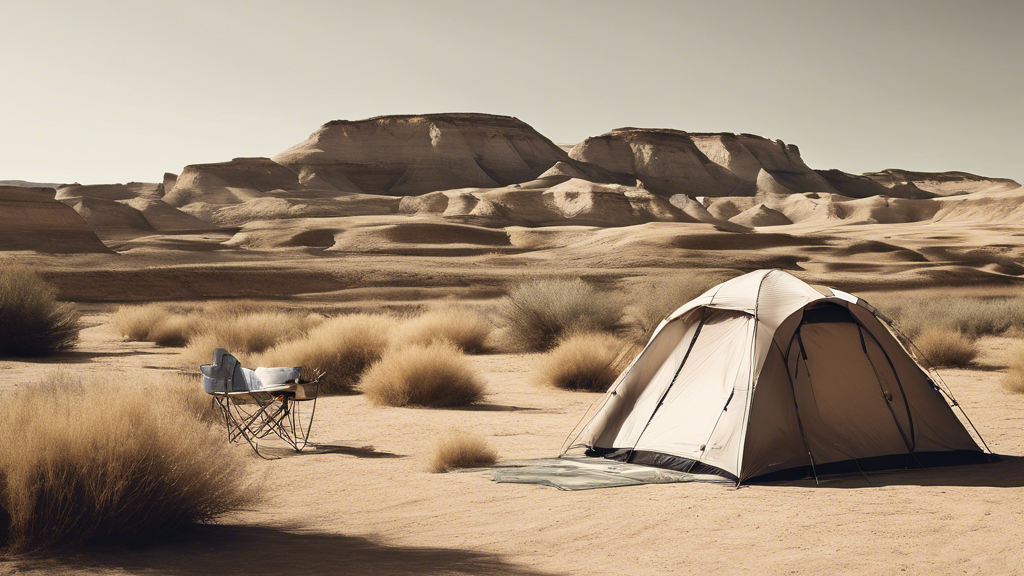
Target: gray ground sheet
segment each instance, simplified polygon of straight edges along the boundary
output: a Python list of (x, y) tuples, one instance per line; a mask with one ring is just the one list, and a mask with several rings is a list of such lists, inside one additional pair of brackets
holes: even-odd
[(568, 491), (651, 484), (695, 482), (732, 483), (727, 479), (716, 475), (695, 474), (619, 462), (598, 458), (583, 457), (579, 458), (556, 458), (503, 462), (483, 470), (495, 482), (545, 485)]

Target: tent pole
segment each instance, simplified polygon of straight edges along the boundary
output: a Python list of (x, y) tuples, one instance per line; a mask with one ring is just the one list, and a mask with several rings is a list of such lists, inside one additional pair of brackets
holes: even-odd
[(648, 421), (644, 426), (630, 450), (625, 460), (627, 463), (631, 462), (638, 444), (643, 434), (649, 426), (657, 412), (663, 404), (668, 394), (682, 370), (700, 334), (706, 318), (708, 308), (704, 307), (701, 318), (685, 354), (679, 366), (672, 379), (659, 400)]
[[(776, 347), (784, 361), (788, 381), (790, 385), (794, 404), (795, 414), (802, 440), (808, 455), (816, 485), (820, 485), (816, 472), (814, 459), (807, 439), (799, 412), (798, 403), (796, 399), (794, 383), (788, 367), (788, 354), (783, 354), (777, 342), (773, 337), (772, 342)], [(798, 369), (800, 357), (798, 355), (796, 368)], [(790, 347), (793, 340), (791, 338)]]
[[(890, 412), (894, 422), (907, 448), (909, 454), (913, 454), (914, 448), (912, 441), (908, 439), (905, 432), (900, 424), (891, 404), (885, 394), (885, 388), (881, 381), (880, 376), (866, 348), (866, 344), (863, 334), (863, 327), (858, 324), (858, 330), (864, 354), (869, 363), (880, 389), (883, 394), (883, 398)], [(911, 438), (913, 438), (912, 417), (910, 413), (908, 401), (901, 385), (900, 389), (907, 411), (908, 419), (911, 425)], [(898, 380), (898, 375), (895, 374), (895, 369), (890, 360), (890, 365), (894, 372), (894, 377)], [(880, 344), (876, 341), (880, 348)], [(885, 354), (884, 348), (882, 351)]]

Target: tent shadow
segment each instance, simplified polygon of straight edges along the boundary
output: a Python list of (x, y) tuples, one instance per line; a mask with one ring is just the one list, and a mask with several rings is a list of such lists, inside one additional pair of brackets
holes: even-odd
[(348, 573), (390, 576), (452, 574), (494, 576), (515, 575), (540, 576), (544, 573), (511, 563), (494, 554), (450, 548), (390, 546), (362, 537), (244, 525), (198, 526), (182, 540), (148, 547), (117, 547), (65, 553), (58, 557), (33, 557), (16, 559), (17, 569), (52, 573), (112, 569), (133, 573), (150, 573), (172, 575), (264, 576), (294, 574), (310, 575)]
[[(830, 477), (826, 476), (820, 479), (822, 487), (848, 489), (888, 486), (929, 486), (1019, 488), (1024, 486), (1024, 457), (1016, 456), (1001, 456), (999, 461), (986, 463), (912, 469), (867, 472), (866, 477), (856, 473)], [(791, 484), (814, 486), (814, 479), (805, 479)]]

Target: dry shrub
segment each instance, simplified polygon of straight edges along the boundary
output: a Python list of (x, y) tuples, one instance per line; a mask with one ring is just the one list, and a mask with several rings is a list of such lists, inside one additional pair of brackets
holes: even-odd
[(190, 369), (211, 362), (214, 349), (221, 348), (226, 349), (242, 361), (245, 357), (263, 352), (278, 343), (299, 337), (324, 320), (319, 316), (263, 312), (234, 315), (223, 315), (208, 319), (201, 331), (190, 339), (182, 356), (183, 365)]
[(58, 302), (56, 289), (31, 270), (22, 266), (6, 264), (0, 266), (0, 356), (43, 356), (71, 348), (78, 341), (80, 326), (79, 315), (72, 304)]
[(368, 367), (379, 360), (389, 345), (395, 322), (394, 318), (382, 315), (356, 314), (332, 318), (313, 329), (303, 337), (280, 344), (253, 360), (263, 366), (300, 366), (306, 375), (322, 373), (320, 391), (325, 394), (353, 393), (355, 385)]
[(945, 328), (930, 327), (923, 330), (914, 340), (916, 346), (924, 356), (927, 361), (934, 366), (959, 367), (969, 366), (979, 353), (978, 345), (972, 338), (958, 331)]
[(536, 366), (535, 378), (538, 383), (563, 389), (597, 392), (604, 392), (615, 380), (623, 368), (629, 349), (633, 348), (618, 338), (607, 334), (595, 333), (578, 333), (566, 337), (553, 350), (541, 357)]
[(173, 315), (166, 304), (152, 303), (154, 304), (120, 306), (111, 318), (111, 323), (116, 331), (129, 340), (136, 341), (148, 341), (152, 330), (159, 324)]
[(383, 357), (366, 372), (361, 382), (361, 387), (372, 403), (379, 405), (400, 406), (448, 407), (469, 405), (483, 398), (483, 386), (469, 364), (465, 355), (455, 346), (445, 341), (427, 345), (413, 345), (403, 348), (394, 348), (386, 352)]
[(545, 279), (522, 282), (512, 287), (499, 306), (504, 339), (507, 346), (513, 350), (542, 351), (550, 349), (566, 334), (574, 332), (595, 331), (614, 331), (619, 325), (624, 305), (619, 297), (599, 290), (579, 278), (569, 279)]
[(177, 347), (185, 346), (191, 337), (202, 329), (202, 322), (200, 316), (191, 314), (187, 315), (179, 315), (175, 314), (166, 316), (155, 324), (149, 331), (146, 339), (160, 346)]
[[(178, 403), (157, 401), (149, 381), (80, 383), (60, 373), (47, 383), (9, 394), (0, 424), (0, 433), (12, 440), (0, 446), (0, 505), (8, 520), (0, 537), (8, 550), (25, 551), (79, 544), (109, 544), (155, 540), (198, 522), (205, 522), (251, 503), (256, 494), (245, 456), (226, 442), (222, 431), (202, 423)], [(103, 399), (102, 410), (90, 409), (98, 397)]]
[(908, 299), (895, 295), (874, 299), (872, 303), (895, 323), (901, 331), (913, 338), (928, 328), (939, 328), (958, 331), (972, 337), (1001, 334), (1009, 330), (1019, 331), (1024, 330), (1024, 296), (987, 298), (969, 297), (930, 298), (926, 300)]
[(1004, 388), (1011, 393), (1024, 394), (1024, 341), (1013, 347), (1009, 352), (1008, 357), (1008, 367), (1006, 372), (1002, 375), (1001, 382)]
[(439, 439), (429, 466), (430, 471), (436, 473), (448, 472), (453, 469), (482, 467), (493, 465), (497, 460), (497, 454), (486, 442), (482, 437), (463, 431), (453, 429)]
[(223, 415), (214, 405), (210, 395), (206, 393), (203, 387), (202, 377), (197, 374), (189, 375), (180, 373), (156, 375), (150, 378), (151, 384), (147, 384), (165, 396), (167, 402), (177, 405), (185, 412), (204, 422), (223, 426)]
[(489, 339), (493, 328), (491, 322), (481, 313), (468, 307), (453, 305), (445, 305), (411, 318), (400, 325), (395, 333), (395, 342), (399, 345), (421, 344), (426, 345), (443, 340), (451, 343), (468, 353), (480, 353), (486, 351)]
[(677, 309), (717, 285), (729, 279), (728, 275), (717, 273), (709, 273), (698, 271), (692, 271), (688, 274), (664, 278), (650, 278), (636, 289), (633, 295), (631, 304), (627, 310), (627, 322), (634, 337), (639, 341), (646, 342), (650, 339), (660, 322)]

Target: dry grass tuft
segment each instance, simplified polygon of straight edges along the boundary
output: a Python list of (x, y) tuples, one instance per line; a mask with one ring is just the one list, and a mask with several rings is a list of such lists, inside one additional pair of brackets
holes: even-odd
[(353, 393), (355, 385), (368, 367), (380, 359), (390, 344), (395, 319), (389, 316), (365, 314), (356, 314), (332, 318), (319, 325), (303, 337), (280, 344), (253, 360), (263, 366), (301, 366), (306, 374), (322, 373), (320, 391), (325, 394)]
[(397, 406), (449, 407), (469, 405), (478, 401), (483, 397), (483, 386), (467, 361), (467, 357), (455, 346), (444, 341), (426, 346), (418, 345), (391, 349), (365, 373), (360, 386), (371, 402), (378, 405)]
[(535, 371), (535, 378), (538, 383), (562, 389), (596, 392), (603, 392), (607, 390), (631, 358), (627, 357), (629, 350), (636, 348), (611, 335), (598, 333), (581, 333), (568, 336), (554, 349), (539, 359)]
[(151, 331), (159, 324), (173, 315), (166, 304), (152, 303), (154, 304), (120, 306), (111, 318), (111, 323), (116, 331), (129, 340), (136, 341), (148, 341)]
[[(3, 443), (0, 452), (0, 507), (8, 520), (0, 538), (9, 550), (21, 552), (73, 545), (131, 543), (158, 539), (198, 522), (205, 522), (254, 502), (256, 494), (244, 455), (226, 442), (222, 431), (206, 425), (176, 402), (155, 402), (150, 382), (79, 382), (59, 373), (49, 381), (8, 395), (0, 433), (17, 441)], [(87, 409), (98, 396), (104, 399), (103, 410)]]
[(709, 273), (698, 271), (693, 271), (689, 274), (664, 278), (652, 278), (640, 285), (634, 292), (631, 305), (627, 308), (627, 324), (636, 340), (646, 343), (650, 339), (660, 322), (677, 309), (717, 285), (729, 279), (728, 275), (717, 273)]
[(1001, 382), (1004, 388), (1011, 393), (1024, 394), (1024, 342), (1020, 342), (1010, 350), (1008, 356), (1008, 367), (1006, 372), (1002, 375)]
[(182, 347), (186, 345), (192, 336), (201, 330), (202, 324), (201, 317), (197, 314), (181, 315), (173, 314), (165, 317), (156, 323), (148, 332), (146, 339), (160, 346), (175, 347)]
[(402, 323), (396, 330), (395, 339), (396, 344), (401, 346), (415, 344), (427, 345), (441, 341), (448, 341), (468, 353), (481, 353), (487, 351), (489, 339), (493, 329), (491, 322), (483, 314), (469, 307), (454, 305), (444, 305), (414, 317)]
[(261, 312), (235, 315), (222, 315), (208, 319), (204, 326), (195, 336), (190, 339), (182, 356), (182, 365), (189, 369), (195, 369), (198, 365), (210, 363), (215, 348), (224, 348), (241, 360), (246, 357), (263, 352), (276, 344), (302, 336), (311, 328), (323, 321), (322, 317), (314, 315), (303, 315), (283, 313)]
[(569, 279), (549, 279), (526, 281), (513, 286), (499, 306), (505, 343), (510, 349), (528, 351), (544, 351), (553, 347), (566, 333), (590, 331), (614, 331), (618, 328), (624, 306), (623, 301), (617, 296), (602, 292), (579, 278)]
[(969, 366), (979, 353), (978, 345), (972, 338), (958, 331), (945, 328), (930, 327), (923, 330), (914, 340), (915, 344), (925, 357), (928, 362), (937, 367), (964, 367)]
[(483, 438), (464, 431), (452, 429), (437, 442), (429, 467), (430, 471), (436, 473), (448, 472), (453, 469), (482, 467), (493, 465), (497, 460), (497, 454), (486, 442)]
[(22, 266), (5, 264), (0, 267), (0, 356), (40, 356), (52, 354), (73, 347), (78, 340), (80, 327), (79, 315), (73, 305), (56, 301), (57, 290), (31, 270)]

